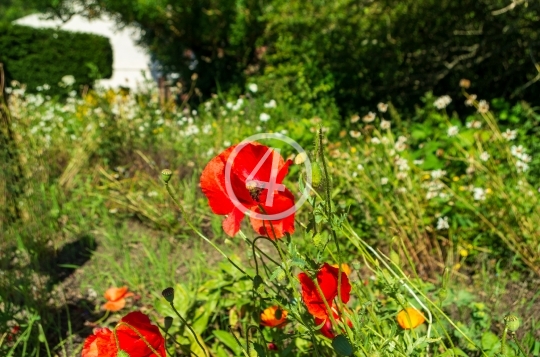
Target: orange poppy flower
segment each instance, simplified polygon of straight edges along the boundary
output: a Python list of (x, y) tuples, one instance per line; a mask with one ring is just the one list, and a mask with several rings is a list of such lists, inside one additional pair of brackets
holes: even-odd
[[(342, 272), (343, 272), (348, 276), (350, 276), (352, 270), (351, 269), (349, 265), (345, 263), (343, 263), (341, 264)], [(335, 264), (331, 266), (337, 268), (338, 268), (338, 264)]]
[(406, 329), (413, 329), (425, 322), (425, 319), (421, 312), (416, 309), (412, 307), (409, 307), (404, 310), (401, 310), (397, 315), (397, 321), (401, 328)]
[(113, 331), (107, 328), (96, 329), (93, 334), (87, 338), (83, 346), (81, 357), (117, 357), (120, 349), (125, 352), (131, 357), (166, 357), (165, 346), (165, 341), (157, 326), (153, 325), (147, 315), (140, 312), (132, 312), (122, 318), (116, 326)]
[(102, 309), (114, 312), (118, 311), (125, 307), (126, 302), (125, 298), (132, 296), (134, 294), (128, 291), (128, 286), (118, 288), (114, 287), (110, 288), (105, 292), (104, 296), (107, 301), (102, 307)]
[[(329, 316), (324, 299), (332, 310), (334, 300), (338, 295), (338, 283), (339, 269), (325, 263), (318, 271), (316, 278), (323, 294), (323, 296), (320, 295), (315, 284), (307, 274), (301, 272), (298, 276), (302, 287), (302, 298), (310, 314), (322, 320), (326, 320)], [(351, 286), (347, 274), (342, 271), (341, 280), (341, 294), (342, 302), (346, 304), (350, 298)], [(338, 315), (334, 313), (335, 317)]]
[[(288, 312), (285, 310), (279, 308), (278, 306), (273, 306), (264, 310), (261, 314), (261, 325), (269, 327), (282, 327), (286, 323), (286, 319)], [(281, 310), (281, 318), (278, 319), (276, 316), (276, 311)]]

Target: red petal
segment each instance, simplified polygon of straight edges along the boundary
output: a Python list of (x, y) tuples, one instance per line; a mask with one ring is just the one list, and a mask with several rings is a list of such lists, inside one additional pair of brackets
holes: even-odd
[(228, 197), (225, 184), (225, 163), (234, 147), (230, 147), (219, 155), (213, 158), (206, 166), (202, 173), (200, 181), (202, 191), (208, 199), (210, 207), (215, 214), (219, 214), (221, 215), (228, 214), (233, 210), (234, 206), (230, 199)]
[(254, 142), (246, 144), (237, 154), (233, 161), (233, 170), (236, 176), (237, 176), (245, 183), (265, 156), (269, 150), (270, 152), (251, 179), (263, 182), (269, 182), (272, 174), (273, 162), (275, 158), (276, 162), (276, 183), (282, 183), (278, 180), (280, 171), (284, 165), (284, 161), (280, 154), (274, 150), (266, 146)]
[(241, 222), (243, 219), (245, 215), (243, 212), (236, 208), (234, 208), (227, 218), (223, 221), (222, 225), (225, 232), (225, 233), (231, 237), (234, 237), (236, 234), (240, 229)]
[[(295, 232), (294, 223), (295, 213), (294, 212), (285, 217), (280, 219), (268, 221), (250, 217), (251, 225), (258, 234), (268, 236), (273, 239), (281, 238), (287, 233), (291, 234)], [(262, 206), (265, 211), (261, 211), (258, 207), (253, 209), (254, 212), (269, 215), (284, 213), (292, 207), (294, 207), (294, 196), (287, 188), (285, 191), (274, 194), (272, 207), (268, 207), (264, 203), (266, 200), (266, 195), (261, 196)]]
[[(147, 346), (150, 345), (156, 352), (159, 357), (166, 357), (165, 348), (165, 341), (159, 330), (159, 328), (151, 323), (147, 315), (140, 312), (132, 312), (121, 319), (116, 330), (120, 346), (120, 348), (126, 352), (132, 357), (146, 357), (155, 356), (155, 353)], [(144, 340), (139, 336), (139, 334), (143, 336)]]
[(112, 331), (107, 328), (102, 328), (94, 330), (94, 334), (88, 337), (85, 342), (81, 353), (81, 357), (117, 357), (117, 348)]
[(331, 321), (328, 319), (322, 320), (324, 319), (315, 318), (315, 325), (318, 326), (322, 324), (324, 321), (324, 324), (320, 330), (318, 331), (326, 337), (330, 339), (334, 339), (335, 335), (333, 331)]
[[(322, 319), (328, 319), (328, 312), (324, 303), (320, 296), (314, 283), (309, 277), (306, 273), (300, 273), (298, 276), (301, 284), (302, 290), (302, 294), (303, 300), (307, 308), (309, 313), (315, 317)], [(332, 307), (332, 303), (330, 300), (329, 303), (330, 307)]]
[[(317, 279), (324, 293), (326, 298), (333, 300), (338, 294), (337, 289), (339, 269), (328, 264), (329, 263), (324, 263), (322, 267), (317, 275)], [(347, 303), (349, 301), (350, 297), (351, 286), (348, 277), (345, 272), (342, 271), (341, 282), (341, 296), (343, 303)]]

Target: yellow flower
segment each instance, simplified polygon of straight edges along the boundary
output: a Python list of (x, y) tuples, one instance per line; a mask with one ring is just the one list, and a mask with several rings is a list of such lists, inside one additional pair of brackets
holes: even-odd
[(378, 224), (381, 225), (382, 225), (384, 221), (382, 216), (378, 216), (377, 219)]
[(400, 311), (397, 316), (397, 321), (401, 328), (406, 329), (413, 329), (425, 322), (425, 319), (421, 312), (416, 309), (412, 307), (410, 307)]
[(492, 192), (493, 191), (489, 188), (486, 188), (485, 192), (487, 193), (485, 194), (491, 194)]
[(460, 252), (459, 252), (462, 257), (467, 257), (468, 255), (468, 251), (465, 249), (461, 249)]
[(455, 182), (459, 181), (460, 178), (458, 176), (454, 176), (453, 179), (454, 183)]
[(350, 153), (356, 153), (357, 149), (355, 147), (351, 147), (350, 151), (352, 152)]

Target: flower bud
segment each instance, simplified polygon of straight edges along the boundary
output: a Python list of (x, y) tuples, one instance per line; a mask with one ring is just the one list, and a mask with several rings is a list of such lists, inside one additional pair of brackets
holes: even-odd
[(174, 299), (174, 290), (172, 287), (168, 287), (162, 291), (162, 296), (170, 303), (172, 303)]
[(338, 355), (345, 356), (351, 356), (353, 353), (353, 348), (351, 344), (347, 338), (343, 335), (337, 335), (332, 341), (332, 346), (334, 350)]
[(445, 300), (446, 299), (448, 294), (446, 289), (445, 288), (441, 288), (438, 293), (438, 296), (441, 302)]
[(172, 175), (172, 171), (168, 169), (163, 169), (161, 173), (161, 177), (164, 182), (167, 183), (170, 181)]
[(518, 317), (514, 315), (507, 315), (504, 319), (505, 327), (510, 331), (513, 333), (517, 331), (518, 330), (520, 326), (520, 322)]
[(312, 183), (313, 187), (317, 187), (321, 184), (322, 180), (322, 171), (320, 166), (317, 162), (313, 162), (312, 167)]
[(173, 318), (169, 316), (166, 316), (164, 319), (164, 330), (167, 331), (168, 331), (170, 327), (171, 327), (173, 322)]
[(259, 289), (257, 288), (263, 284), (263, 280), (261, 276), (256, 274), (253, 280), (253, 285), (254, 289)]

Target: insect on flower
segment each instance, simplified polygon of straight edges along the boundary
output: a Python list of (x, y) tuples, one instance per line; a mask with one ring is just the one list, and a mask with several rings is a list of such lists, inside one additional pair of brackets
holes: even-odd
[(265, 309), (261, 314), (261, 325), (268, 327), (283, 327), (287, 320), (287, 316), (288, 312), (285, 310), (281, 309), (277, 306), (272, 306)]

